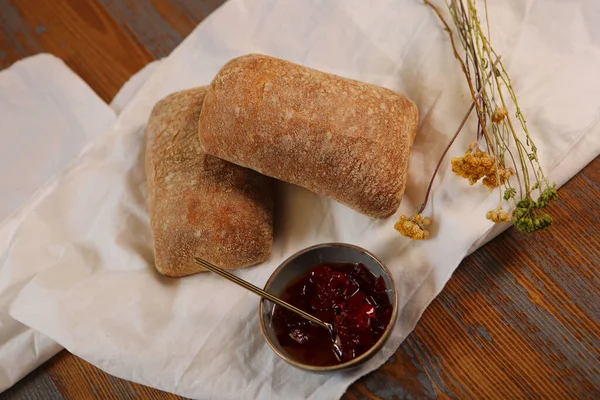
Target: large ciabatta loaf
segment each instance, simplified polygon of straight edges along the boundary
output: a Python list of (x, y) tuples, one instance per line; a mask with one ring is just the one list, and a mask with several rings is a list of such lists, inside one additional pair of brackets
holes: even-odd
[(417, 128), (419, 115), (416, 105), (402, 95), (385, 88), (329, 74), (269, 56), (251, 54), (233, 59), (220, 70), (209, 87), (199, 121), (199, 137), (205, 152), (281, 180), (301, 186), (334, 199), (360, 212), (375, 218), (385, 218), (396, 212), (402, 198), (406, 183), (409, 155)]
[(155, 254), (155, 266), (161, 274), (177, 277), (205, 271), (193, 261), (197, 256), (224, 268), (240, 268), (262, 262), (269, 257), (273, 241), (272, 224), (272, 214), (273, 204), (271, 179), (253, 171), (206, 154), (202, 151), (197, 134), (198, 120), (207, 88), (203, 87), (170, 94), (156, 104), (149, 119), (146, 130), (147, 139), (145, 164), (149, 197), (148, 201)]

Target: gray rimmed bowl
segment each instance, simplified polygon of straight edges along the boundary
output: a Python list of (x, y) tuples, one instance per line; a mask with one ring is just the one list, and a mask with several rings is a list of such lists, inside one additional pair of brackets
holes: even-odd
[(388, 339), (396, 322), (398, 308), (396, 287), (390, 272), (384, 264), (368, 251), (360, 247), (344, 243), (325, 243), (306, 248), (294, 254), (284, 261), (273, 273), (265, 285), (264, 290), (280, 297), (286, 287), (308, 272), (315, 265), (326, 262), (359, 263), (364, 264), (366, 268), (377, 276), (382, 275), (388, 289), (388, 295), (392, 309), (392, 314), (389, 323), (380, 339), (367, 352), (352, 360), (340, 364), (324, 366), (309, 365), (295, 359), (279, 344), (273, 327), (271, 323), (272, 316), (275, 305), (267, 300), (261, 300), (259, 310), (259, 318), (262, 331), (266, 341), (273, 351), (282, 359), (292, 365), (303, 370), (314, 372), (329, 372), (343, 370), (359, 366), (369, 359), (381, 349)]

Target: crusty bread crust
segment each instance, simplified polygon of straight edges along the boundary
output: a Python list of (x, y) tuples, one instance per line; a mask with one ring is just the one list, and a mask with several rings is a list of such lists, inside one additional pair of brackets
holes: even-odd
[(145, 164), (148, 188), (148, 202), (155, 253), (155, 267), (162, 275), (177, 277), (193, 274), (205, 270), (194, 263), (194, 257), (198, 256), (221, 267), (231, 269), (245, 267), (265, 261), (270, 255), (273, 240), (272, 221), (273, 200), (271, 179), (257, 173), (206, 154), (202, 151), (197, 134), (198, 119), (207, 88), (202, 87), (170, 94), (156, 104), (149, 119), (146, 130), (146, 153)]
[(199, 135), (202, 146), (207, 153), (278, 179), (301, 186), (334, 199), (360, 212), (375, 218), (385, 218), (395, 213), (401, 201), (405, 188), (410, 150), (417, 130), (419, 115), (416, 105), (402, 95), (385, 88), (329, 74), (269, 56), (251, 54), (231, 60), (220, 70), (209, 87), (199, 121)]

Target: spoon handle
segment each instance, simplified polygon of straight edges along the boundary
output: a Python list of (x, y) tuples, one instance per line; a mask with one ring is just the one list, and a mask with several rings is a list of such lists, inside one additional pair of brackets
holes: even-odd
[(215, 273), (229, 280), (262, 297), (299, 315), (304, 318), (317, 324), (331, 331), (331, 326), (317, 318), (296, 307), (261, 289), (229, 272), (197, 257), (195, 259), (196, 263), (210, 271)]

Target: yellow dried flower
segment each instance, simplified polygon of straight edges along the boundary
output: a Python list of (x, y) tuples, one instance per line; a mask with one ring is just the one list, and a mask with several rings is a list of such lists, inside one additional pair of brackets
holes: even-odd
[(494, 167), (494, 171), (490, 174), (486, 175), (486, 177), (482, 180), (483, 185), (491, 189), (498, 187), (506, 182), (511, 176), (515, 174), (515, 170), (512, 168), (504, 168), (500, 166), (497, 170)]
[(505, 107), (500, 107), (495, 109), (492, 115), (492, 119), (493, 123), (499, 124), (500, 123), (504, 120), (504, 118), (508, 116), (508, 111)]
[(410, 238), (414, 240), (427, 240), (429, 237), (429, 232), (424, 229), (424, 225), (428, 225), (430, 222), (430, 218), (424, 218), (421, 214), (417, 214), (409, 218), (405, 215), (401, 215), (399, 219), (393, 227), (402, 235), (406, 237)]
[(496, 223), (505, 222), (511, 222), (511, 215), (500, 206), (494, 210), (491, 210), (486, 213), (486, 219), (487, 219)]
[[(502, 198), (506, 201), (516, 202), (516, 208), (510, 215), (500, 207), (487, 213), (487, 218), (496, 222), (513, 221), (515, 226), (522, 232), (532, 232), (546, 228), (552, 224), (552, 216), (539, 210), (547, 207), (557, 196), (555, 184), (548, 181), (539, 161), (538, 150), (528, 129), (525, 117), (519, 105), (513, 84), (500, 56), (493, 48), (487, 36), (490, 32), (487, 9), (483, 12), (478, 11), (477, 1), (469, 0), (464, 4), (453, 0), (445, 2), (451, 17), (450, 21), (432, 0), (423, 0), (437, 15), (449, 36), (453, 52), (459, 62), (470, 89), (472, 103), (455, 133), (442, 154), (434, 171), (419, 212), (426, 207), (432, 185), (441, 164), (452, 145), (467, 123), (471, 112), (476, 108), (478, 120), (476, 132), (478, 143), (485, 138), (485, 144), (491, 156), (478, 150), (478, 146), (474, 144), (464, 156), (452, 159), (451, 164), (454, 173), (468, 180), (471, 186), (483, 179), (482, 185), (491, 189), (505, 186)], [(519, 192), (509, 184), (512, 175), (517, 175)], [(515, 147), (517, 158), (512, 154), (511, 143)], [(453, 32), (458, 32), (461, 40), (457, 40)], [(539, 198), (535, 199), (533, 194), (539, 191)], [(485, 14), (485, 20), (481, 20), (478, 16)], [(507, 160), (506, 155), (510, 155), (511, 163)], [(511, 95), (505, 98), (504, 91)], [(461, 57), (462, 50), (467, 56)]]
[(473, 150), (477, 144), (472, 143), (469, 148), (469, 149), (463, 157), (456, 157), (451, 160), (452, 171), (459, 176), (468, 179), (470, 184), (472, 185), (479, 181), (482, 178), (489, 175), (493, 172), (495, 173), (495, 160), (489, 154), (478, 149), (474, 153)]
[(452, 167), (452, 171), (459, 176), (468, 179), (470, 184), (473, 185), (483, 178), (483, 185), (491, 189), (498, 187), (506, 182), (516, 171), (512, 168), (507, 168), (498, 165), (498, 162), (486, 152), (484, 152), (478, 149), (473, 152), (476, 143), (472, 143), (466, 153), (463, 157), (456, 157), (451, 160)]

